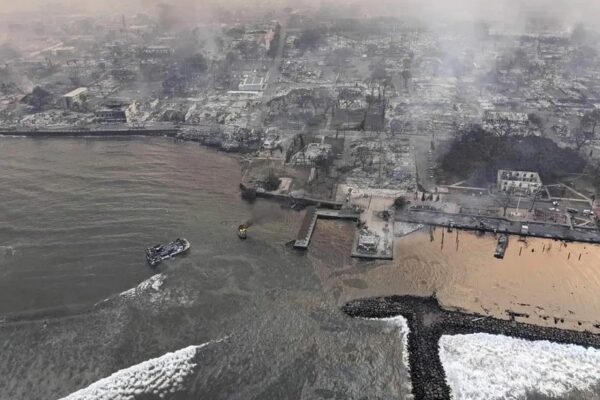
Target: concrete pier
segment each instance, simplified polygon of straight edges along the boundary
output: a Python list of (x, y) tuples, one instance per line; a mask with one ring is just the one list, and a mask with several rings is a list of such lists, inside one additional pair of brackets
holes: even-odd
[[(393, 260), (394, 230), (394, 220), (393, 215), (385, 217), (382, 213), (372, 210), (368, 210), (364, 212), (363, 217), (368, 227), (368, 231), (361, 229), (356, 230), (352, 248), (351, 257), (368, 260)], [(377, 247), (367, 252), (360, 244), (366, 234), (366, 237), (372, 236), (377, 238)]]

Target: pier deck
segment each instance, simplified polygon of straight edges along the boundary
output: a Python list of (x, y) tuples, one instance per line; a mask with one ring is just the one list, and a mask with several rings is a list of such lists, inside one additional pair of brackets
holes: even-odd
[(329, 219), (333, 219), (358, 220), (360, 214), (354, 211), (348, 210), (323, 209), (322, 209), (318, 209), (316, 212), (319, 218)]
[(294, 248), (305, 250), (308, 248), (318, 217), (317, 211), (315, 206), (311, 206), (306, 208), (306, 213), (296, 239), (294, 243)]

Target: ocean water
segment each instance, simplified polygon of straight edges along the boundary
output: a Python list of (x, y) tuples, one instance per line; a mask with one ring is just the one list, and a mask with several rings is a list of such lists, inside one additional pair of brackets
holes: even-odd
[[(177, 143), (165, 138), (99, 139), (44, 139), (6, 138), (0, 140), (0, 318), (7, 318), (0, 326), (0, 399), (43, 399), (63, 397), (123, 369), (186, 347), (226, 338), (219, 346), (207, 348), (183, 387), (174, 391), (172, 398), (250, 399), (313, 398), (404, 398), (408, 391), (408, 376), (403, 364), (403, 338), (397, 327), (384, 322), (348, 319), (340, 310), (342, 289), (322, 284), (325, 276), (356, 262), (348, 259), (352, 228), (341, 223), (319, 223), (313, 246), (306, 255), (284, 245), (295, 236), (303, 215), (274, 203), (258, 201), (250, 205), (240, 200), (238, 186), (242, 173), (238, 159), (208, 150), (192, 143)], [(145, 262), (144, 247), (184, 236), (193, 244), (188, 254), (168, 261), (153, 270)], [(248, 240), (240, 241), (235, 233), (238, 224), (252, 219)]]
[(92, 303), (133, 286), (155, 273), (145, 263), (144, 248), (154, 244), (172, 240), (180, 236), (188, 237), (195, 244), (192, 257), (205, 251), (223, 251), (227, 245), (231, 229), (247, 211), (239, 201), (234, 183), (241, 177), (237, 161), (218, 154), (200, 150), (197, 146), (178, 146), (166, 140), (137, 138), (132, 140), (62, 139), (55, 140), (5, 139), (0, 142), (0, 314), (35, 310)]

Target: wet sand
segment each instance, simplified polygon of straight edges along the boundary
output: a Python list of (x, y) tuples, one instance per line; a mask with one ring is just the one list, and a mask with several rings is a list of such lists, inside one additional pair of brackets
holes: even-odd
[(442, 229), (435, 229), (432, 235), (426, 230), (396, 240), (393, 262), (363, 262), (349, 259), (348, 235), (351, 239), (353, 225), (336, 222), (326, 222), (318, 226), (312, 243), (314, 254), (322, 254), (327, 246), (331, 253), (327, 260), (315, 257), (314, 264), (323, 283), (329, 287), (340, 303), (361, 297), (393, 295), (417, 295), (428, 296), (435, 293), (443, 307), (507, 319), (514, 313), (529, 315), (514, 317), (519, 321), (545, 326), (600, 332), (594, 325), (600, 324), (600, 301), (596, 300), (600, 289), (600, 246), (572, 243), (565, 245), (560, 242), (542, 239), (529, 239), (527, 243), (518, 242), (518, 237), (511, 237), (504, 260), (493, 258), (496, 240), (492, 234), (481, 236), (463, 231), (459, 232), (457, 249), (456, 232), (444, 232), (444, 242), (442, 247)]

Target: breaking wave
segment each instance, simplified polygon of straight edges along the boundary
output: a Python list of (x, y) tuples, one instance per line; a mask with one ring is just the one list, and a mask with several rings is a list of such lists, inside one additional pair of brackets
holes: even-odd
[(0, 257), (4, 256), (7, 257), (11, 257), (15, 255), (16, 251), (13, 246), (0, 246)]
[(119, 371), (61, 399), (64, 400), (129, 400), (140, 397), (147, 398), (164, 398), (185, 389), (186, 378), (190, 377), (194, 372), (197, 365), (197, 357), (199, 350), (211, 344), (218, 343), (225, 339), (221, 339), (216, 341), (208, 342), (198, 346), (190, 346), (141, 363)]

